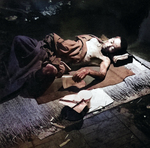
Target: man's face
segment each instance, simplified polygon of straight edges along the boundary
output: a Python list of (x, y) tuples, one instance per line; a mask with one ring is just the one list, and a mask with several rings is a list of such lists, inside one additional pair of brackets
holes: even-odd
[(112, 53), (117, 52), (120, 48), (121, 50), (121, 38), (119, 37), (113, 37), (115, 38), (111, 38), (106, 41), (104, 41), (103, 46), (103, 51), (107, 53)]

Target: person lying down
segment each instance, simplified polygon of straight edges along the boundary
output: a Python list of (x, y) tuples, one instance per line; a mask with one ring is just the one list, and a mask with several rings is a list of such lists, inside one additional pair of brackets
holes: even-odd
[(37, 97), (43, 94), (47, 88), (51, 85), (56, 78), (60, 78), (65, 74), (72, 70), (72, 64), (86, 63), (85, 64), (91, 61), (91, 59), (95, 58), (99, 59), (99, 71), (95, 71), (89, 68), (83, 67), (76, 71), (72, 77), (73, 81), (78, 82), (82, 81), (87, 75), (92, 77), (96, 79), (100, 82), (104, 80), (108, 69), (110, 65), (111, 61), (110, 55), (117, 55), (126, 54), (127, 45), (127, 41), (122, 37), (118, 36), (105, 40), (105, 41), (91, 34), (83, 35), (76, 36), (75, 40), (68, 40), (70, 39), (65, 40), (55, 33), (50, 33), (44, 37), (44, 39), (39, 41), (35, 39), (25, 36), (20, 35), (15, 37), (12, 44), (8, 65), (7, 70), (7, 80), (4, 86), (0, 91), (1, 95), (0, 99), (16, 91), (22, 87), (26, 89), (28, 94), (33, 97)]

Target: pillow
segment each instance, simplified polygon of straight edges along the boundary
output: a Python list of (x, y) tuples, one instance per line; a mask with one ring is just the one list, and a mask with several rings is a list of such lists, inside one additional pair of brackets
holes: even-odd
[(121, 55), (110, 55), (110, 58), (112, 62), (114, 65), (114, 66), (118, 67), (116, 66), (121, 66), (127, 64), (128, 63), (132, 63), (133, 59), (133, 56), (127, 52)]

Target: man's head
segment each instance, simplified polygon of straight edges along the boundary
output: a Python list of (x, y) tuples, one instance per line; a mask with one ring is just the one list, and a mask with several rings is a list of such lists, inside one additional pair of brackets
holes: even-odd
[(121, 54), (126, 52), (127, 47), (127, 43), (126, 39), (122, 38), (124, 37), (116, 36), (118, 37), (114, 37), (109, 39), (105, 41), (104, 41), (103, 45), (103, 49), (101, 50), (105, 53), (110, 54)]

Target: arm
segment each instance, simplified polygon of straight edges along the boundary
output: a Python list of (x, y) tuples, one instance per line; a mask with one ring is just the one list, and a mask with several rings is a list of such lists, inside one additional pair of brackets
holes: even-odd
[(80, 82), (82, 80), (88, 75), (100, 80), (101, 81), (103, 81), (105, 77), (110, 64), (110, 59), (108, 57), (104, 57), (102, 62), (100, 63), (100, 67), (99, 72), (97, 71), (95, 71), (89, 68), (85, 68), (87, 67), (79, 69), (73, 76), (73, 80), (76, 82)]

